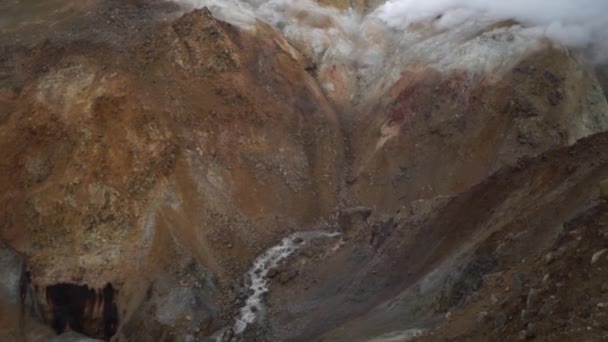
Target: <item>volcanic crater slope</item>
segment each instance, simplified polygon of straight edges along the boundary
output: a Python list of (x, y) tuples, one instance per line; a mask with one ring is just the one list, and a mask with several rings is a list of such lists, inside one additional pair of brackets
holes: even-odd
[[(482, 69), (446, 57), (439, 62), (421, 59), (427, 46), (440, 45), (450, 37), (420, 26), (415, 59), (391, 57), (384, 68), (369, 70), (357, 60), (311, 56), (287, 30), (259, 20), (246, 27), (217, 19), (207, 7), (189, 11), (164, 1), (63, 1), (59, 18), (37, 6), (0, 5), (6, 12), (32, 19), (20, 25), (0, 25), (0, 188), (0, 341), (67, 341), (84, 336), (114, 341), (353, 341), (526, 339), (605, 339), (606, 267), (605, 197), (608, 192), (608, 106), (603, 88), (605, 73), (581, 63), (573, 52), (548, 41), (499, 59), (491, 52), (509, 49), (520, 40), (508, 38), (513, 21), (492, 25), (457, 43), (456, 51), (487, 51)], [(379, 2), (323, 1), (339, 8), (350, 5), (368, 12)], [(295, 12), (301, 21), (312, 16), (306, 7)], [(55, 23), (56, 33), (40, 30), (42, 23)], [(343, 13), (324, 7), (313, 13)], [(234, 324), (247, 316), (246, 326)]]

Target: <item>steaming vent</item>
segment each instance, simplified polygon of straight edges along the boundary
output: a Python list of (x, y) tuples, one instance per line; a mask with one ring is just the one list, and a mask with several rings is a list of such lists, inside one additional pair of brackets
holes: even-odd
[(90, 288), (86, 285), (79, 285), (67, 283), (60, 283), (46, 287), (46, 297), (49, 308), (50, 320), (50, 324), (57, 334), (59, 334), (69, 331), (74, 331), (95, 338), (102, 338), (108, 340), (116, 333), (118, 322), (118, 312), (115, 300), (115, 296), (117, 292), (109, 282), (103, 289), (94, 289)]

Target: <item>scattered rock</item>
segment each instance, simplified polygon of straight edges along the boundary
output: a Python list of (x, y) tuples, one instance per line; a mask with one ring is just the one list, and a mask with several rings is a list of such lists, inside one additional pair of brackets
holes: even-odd
[(298, 275), (298, 271), (296, 270), (290, 270), (282, 272), (281, 272), (278, 278), (279, 283), (280, 283), (284, 285), (294, 279)]
[(522, 321), (527, 322), (531, 321), (533, 319), (537, 316), (537, 312), (533, 310), (527, 310), (523, 309), (521, 313), (521, 317)]
[(276, 269), (270, 269), (267, 274), (267, 277), (271, 279), (276, 277), (279, 273), (280, 272)]
[(390, 235), (392, 230), (396, 227), (397, 223), (395, 221), (393, 217), (383, 219), (382, 222), (374, 223), (371, 229), (370, 244), (375, 248), (379, 248), (386, 240)]
[(487, 311), (482, 311), (478, 313), (476, 317), (476, 323), (479, 325), (481, 325), (485, 323), (486, 322), (489, 315)]
[(539, 314), (545, 317), (547, 317), (553, 315), (555, 310), (557, 306), (558, 301), (553, 299), (549, 299), (544, 302), (539, 311)]
[(351, 230), (354, 226), (358, 224), (365, 223), (372, 212), (372, 209), (365, 207), (353, 207), (351, 208), (344, 209), (339, 212), (338, 221), (341, 230), (347, 231)]
[(587, 319), (591, 317), (594, 307), (594, 305), (590, 304), (586, 304), (578, 313), (578, 317), (585, 319)]
[(222, 337), (222, 342), (229, 342), (233, 339), (234, 335), (234, 332), (232, 328), (228, 328), (224, 333)]
[(528, 324), (526, 329), (521, 331), (519, 335), (519, 339), (522, 340), (530, 340), (535, 338), (536, 336), (536, 332), (535, 327), (532, 323)]
[(525, 340), (526, 338), (526, 330), (521, 330), (518, 335), (518, 339), (521, 341)]
[(477, 302), (478, 301), (480, 297), (479, 292), (475, 291), (476, 292), (472, 292), (467, 298), (467, 301)]
[(519, 273), (515, 275), (513, 279), (513, 283), (512, 287), (517, 290), (518, 289), (522, 288), (526, 284), (527, 280), (527, 274), (523, 273)]
[(491, 301), (492, 305), (496, 305), (498, 303), (498, 299), (496, 295), (495, 294), (491, 294)]
[(546, 264), (550, 264), (555, 260), (555, 256), (553, 252), (550, 252), (545, 255), (544, 260)]
[(493, 283), (497, 281), (501, 278), (504, 273), (505, 272), (495, 272), (493, 273), (487, 274), (483, 276), (483, 283), (485, 284), (489, 284)]
[(504, 326), (505, 325), (507, 321), (507, 317), (505, 313), (501, 312), (497, 314), (495, 318), (495, 327), (499, 328)]
[(591, 265), (595, 264), (604, 253), (606, 253), (607, 250), (608, 252), (608, 249), (603, 249), (599, 251), (595, 253), (594, 253), (591, 259)]
[(541, 302), (539, 290), (535, 289), (530, 289), (526, 301), (526, 309), (528, 310), (532, 310), (536, 308), (540, 305), (540, 300)]

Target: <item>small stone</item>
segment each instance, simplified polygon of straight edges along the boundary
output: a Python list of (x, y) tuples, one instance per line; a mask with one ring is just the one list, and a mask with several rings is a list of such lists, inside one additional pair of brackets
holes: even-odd
[(522, 341), (526, 340), (526, 330), (521, 330), (518, 335), (518, 340)]
[(528, 324), (527, 328), (525, 332), (525, 339), (530, 340), (535, 338), (536, 336), (536, 330), (534, 324), (530, 324), (532, 323)]
[(593, 305), (591, 304), (586, 304), (578, 313), (578, 317), (585, 319), (587, 319), (591, 317), (593, 310)]
[(545, 301), (545, 302), (542, 306), (539, 311), (539, 314), (545, 317), (547, 317), (553, 315), (557, 305), (558, 301), (554, 299), (552, 299)]
[(511, 286), (515, 289), (519, 289), (523, 287), (526, 283), (526, 274), (522, 273), (519, 273), (515, 275), (513, 279), (513, 286)]
[(489, 315), (487, 311), (480, 311), (476, 316), (476, 321), (478, 325), (480, 325), (484, 324), (487, 320), (488, 315)]
[(604, 253), (606, 253), (607, 250), (608, 252), (608, 249), (603, 249), (599, 251), (595, 253), (594, 253), (591, 259), (591, 265), (595, 264)]
[(507, 316), (502, 312), (501, 312), (497, 314), (495, 320), (495, 326), (498, 328), (502, 327), (506, 324), (507, 320)]
[(226, 341), (227, 342), (231, 340), (234, 336), (234, 332), (233, 329), (229, 328), (229, 329), (225, 331), (222, 337), (222, 341)]
[(501, 278), (504, 272), (494, 272), (496, 273), (487, 274), (483, 276), (483, 282), (484, 284), (488, 284), (496, 282)]
[(539, 291), (535, 289), (530, 289), (526, 301), (526, 308), (527, 310), (531, 310), (537, 307), (540, 303), (540, 298)]
[(550, 264), (555, 260), (555, 256), (553, 252), (550, 252), (545, 255), (544, 260), (546, 264)]
[(496, 295), (495, 294), (491, 294), (491, 301), (492, 305), (496, 305), (498, 303), (498, 299)]
[(300, 244), (304, 242), (304, 240), (302, 238), (298, 237), (296, 238), (292, 241), (296, 244)]
[(366, 223), (368, 218), (372, 214), (372, 209), (365, 207), (353, 207), (340, 210), (338, 218), (338, 222), (341, 230), (348, 231), (356, 225)]
[(535, 317), (537, 316), (537, 312), (534, 310), (527, 310), (523, 309), (521, 313), (521, 317), (522, 321), (526, 322), (531, 321)]
[(282, 272), (280, 274), (278, 279), (281, 284), (285, 284), (297, 277), (298, 273), (298, 271), (296, 270), (288, 270), (290, 271)]

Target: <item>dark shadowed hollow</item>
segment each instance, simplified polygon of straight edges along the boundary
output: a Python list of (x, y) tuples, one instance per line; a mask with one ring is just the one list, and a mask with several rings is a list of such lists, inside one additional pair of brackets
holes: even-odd
[(86, 285), (79, 285), (67, 283), (59, 283), (59, 284), (48, 286), (46, 290), (47, 301), (51, 310), (50, 324), (57, 334), (60, 334), (67, 331), (75, 331), (93, 337), (109, 339), (115, 334), (118, 323), (118, 311), (114, 299), (116, 291), (111, 284), (107, 284), (103, 289), (97, 290), (90, 288)]

